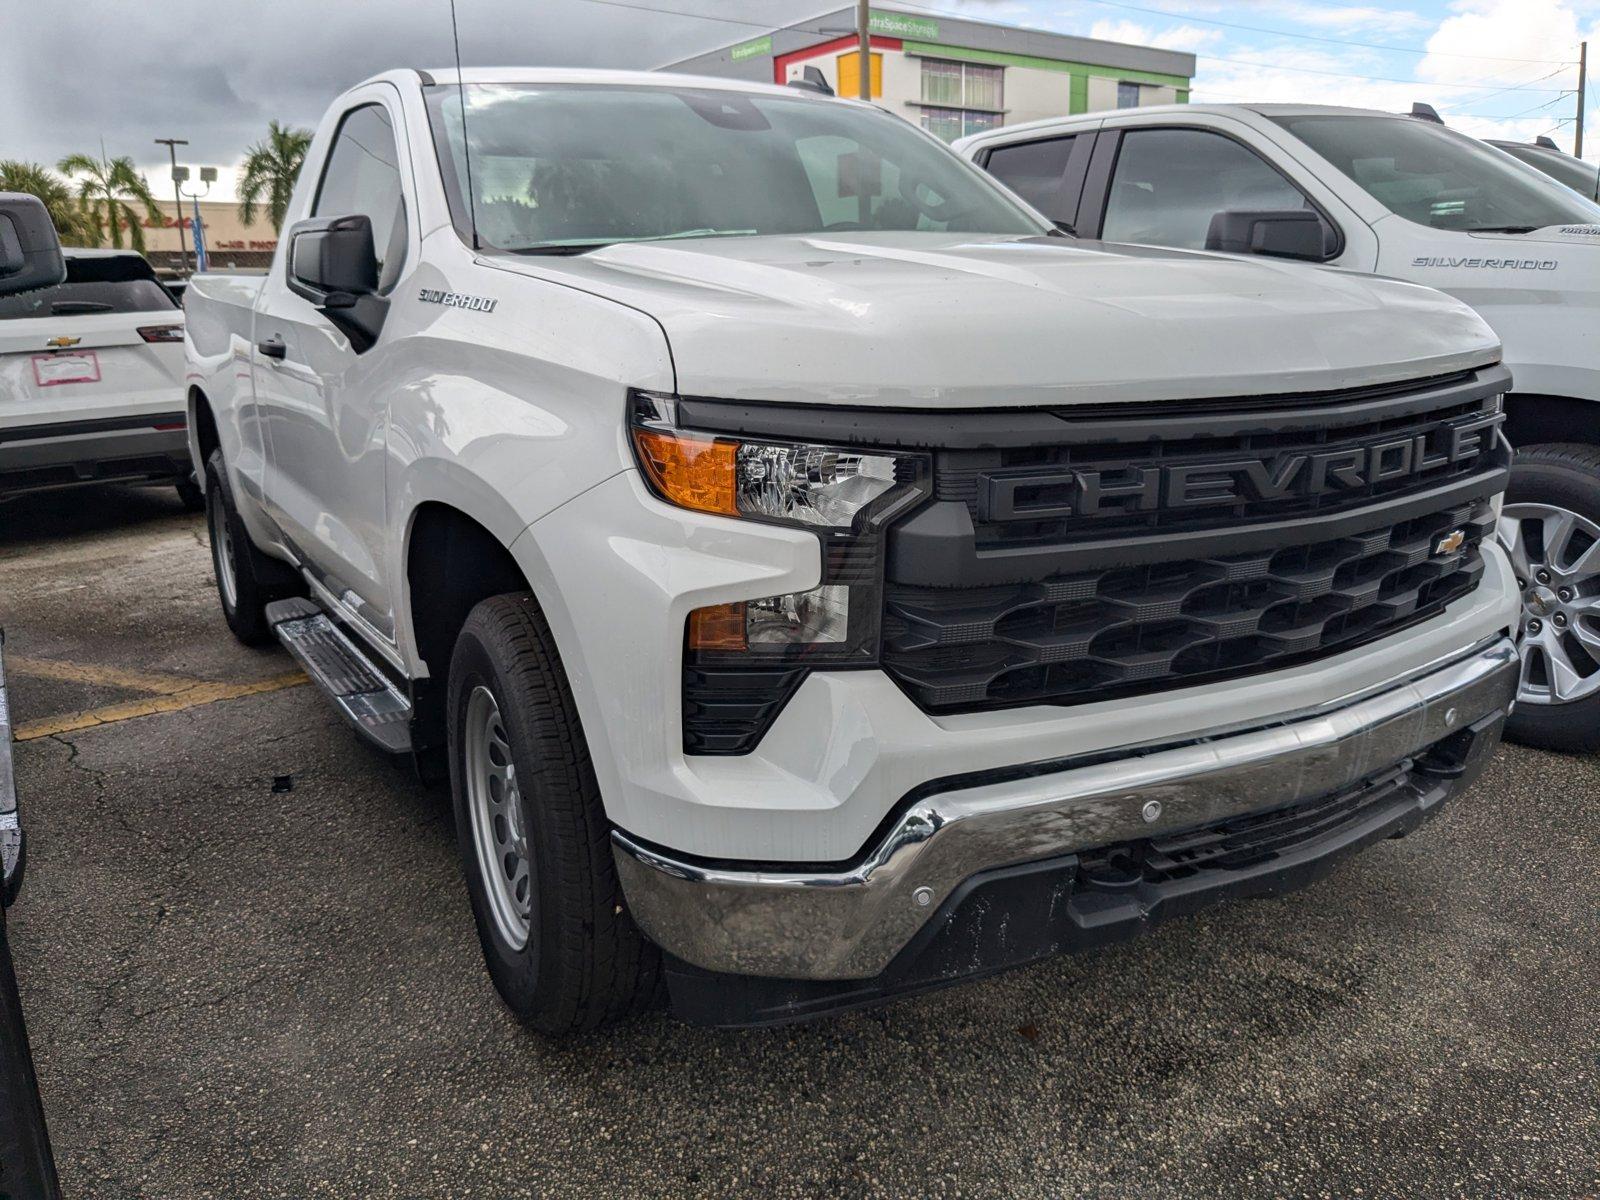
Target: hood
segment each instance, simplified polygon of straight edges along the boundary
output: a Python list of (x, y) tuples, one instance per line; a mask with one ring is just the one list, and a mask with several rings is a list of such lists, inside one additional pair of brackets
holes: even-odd
[(909, 233), (714, 238), (615, 245), (577, 257), (496, 259), (496, 265), (577, 286), (644, 311), (661, 323), (669, 342), (680, 394), (738, 399), (953, 408), (1193, 398), (1330, 390), (1443, 374), (1496, 361), (1499, 343), (1487, 326), (1464, 305), (1427, 288), (1300, 264), (1038, 237)]

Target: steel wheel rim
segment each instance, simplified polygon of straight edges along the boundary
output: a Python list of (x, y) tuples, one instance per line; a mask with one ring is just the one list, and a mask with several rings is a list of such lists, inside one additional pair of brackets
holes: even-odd
[(1522, 654), (1522, 672), (1517, 701), (1522, 704), (1551, 706), (1578, 702), (1600, 691), (1600, 524), (1568, 509), (1546, 504), (1505, 505), (1498, 526), (1499, 539), (1511, 559), (1523, 600), (1518, 639)]
[(463, 735), (467, 800), (474, 846), (490, 912), (501, 939), (513, 950), (521, 950), (529, 941), (535, 880), (515, 764), (495, 697), (487, 687), (477, 686), (468, 699)]
[(225, 604), (230, 611), (237, 607), (237, 582), (235, 572), (233, 543), (220, 497), (213, 498), (208, 516), (215, 568), (219, 587)]

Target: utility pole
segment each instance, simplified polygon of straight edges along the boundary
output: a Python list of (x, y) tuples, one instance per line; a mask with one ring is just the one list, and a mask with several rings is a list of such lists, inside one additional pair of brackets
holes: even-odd
[(1581, 158), (1583, 154), (1586, 78), (1586, 63), (1587, 41), (1580, 44), (1579, 72), (1576, 99), (1577, 106), (1574, 156)]
[(857, 17), (859, 80), (859, 98), (864, 101), (870, 101), (872, 97), (871, 88), (871, 64), (869, 0), (857, 0)]
[(163, 144), (168, 146), (170, 152), (175, 200), (176, 227), (179, 240), (180, 258), (180, 268), (183, 274), (189, 274), (187, 246), (185, 240), (183, 224), (183, 203), (177, 171), (176, 146), (189, 144), (186, 139), (163, 138), (154, 140), (156, 144)]

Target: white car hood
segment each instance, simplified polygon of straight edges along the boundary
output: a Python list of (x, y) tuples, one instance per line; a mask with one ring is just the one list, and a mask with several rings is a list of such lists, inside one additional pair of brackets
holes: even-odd
[(1115, 400), (1183, 399), (1339, 389), (1442, 374), (1494, 362), (1500, 355), (1495, 334), (1466, 306), (1428, 288), (1299, 264), (1058, 239), (918, 233), (740, 237), (615, 245), (574, 257), (499, 257), (494, 264), (586, 289), (651, 314), (667, 332), (680, 394), (743, 399), (932, 407), (1019, 406)]

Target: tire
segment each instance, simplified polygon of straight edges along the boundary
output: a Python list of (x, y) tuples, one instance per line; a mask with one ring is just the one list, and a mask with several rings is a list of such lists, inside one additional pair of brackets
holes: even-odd
[(237, 513), (220, 448), (212, 452), (206, 466), (207, 485), (205, 491), (208, 530), (215, 580), (224, 617), (235, 637), (245, 645), (258, 647), (276, 643), (275, 636), (263, 613), (268, 603), (301, 593), (304, 588), (290, 566), (262, 553), (254, 545)]
[[(486, 967), (506, 1005), (528, 1026), (549, 1036), (588, 1032), (641, 1013), (655, 1002), (660, 978), (660, 952), (642, 936), (628, 914), (612, 856), (610, 833), (587, 745), (549, 628), (531, 595), (525, 593), (488, 598), (472, 610), (458, 638), (450, 666), (447, 699), (450, 771), (459, 848)], [(488, 844), (502, 828), (481, 803), (493, 791), (476, 772), (486, 766), (492, 776), (502, 755), (515, 775), (505, 776), (498, 792), (519, 817), (528, 873), (521, 944), (496, 911), (495, 883), (486, 873), (509, 861)], [(480, 743), (486, 693), (504, 751)]]
[[(1518, 449), (1500, 527), (1501, 540), (1510, 553), (1525, 598), (1519, 636), (1525, 659), (1523, 681), (1506, 733), (1511, 740), (1541, 748), (1572, 753), (1600, 751), (1600, 449), (1579, 445), (1543, 444)], [(1562, 659), (1574, 674), (1554, 669)], [(1572, 696), (1564, 700), (1557, 693), (1564, 689)], [(1591, 545), (1597, 548), (1592, 556), (1583, 557)]]
[(191, 479), (186, 479), (175, 485), (177, 494), (186, 511), (193, 513), (205, 512), (207, 503), (205, 495), (197, 483)]

